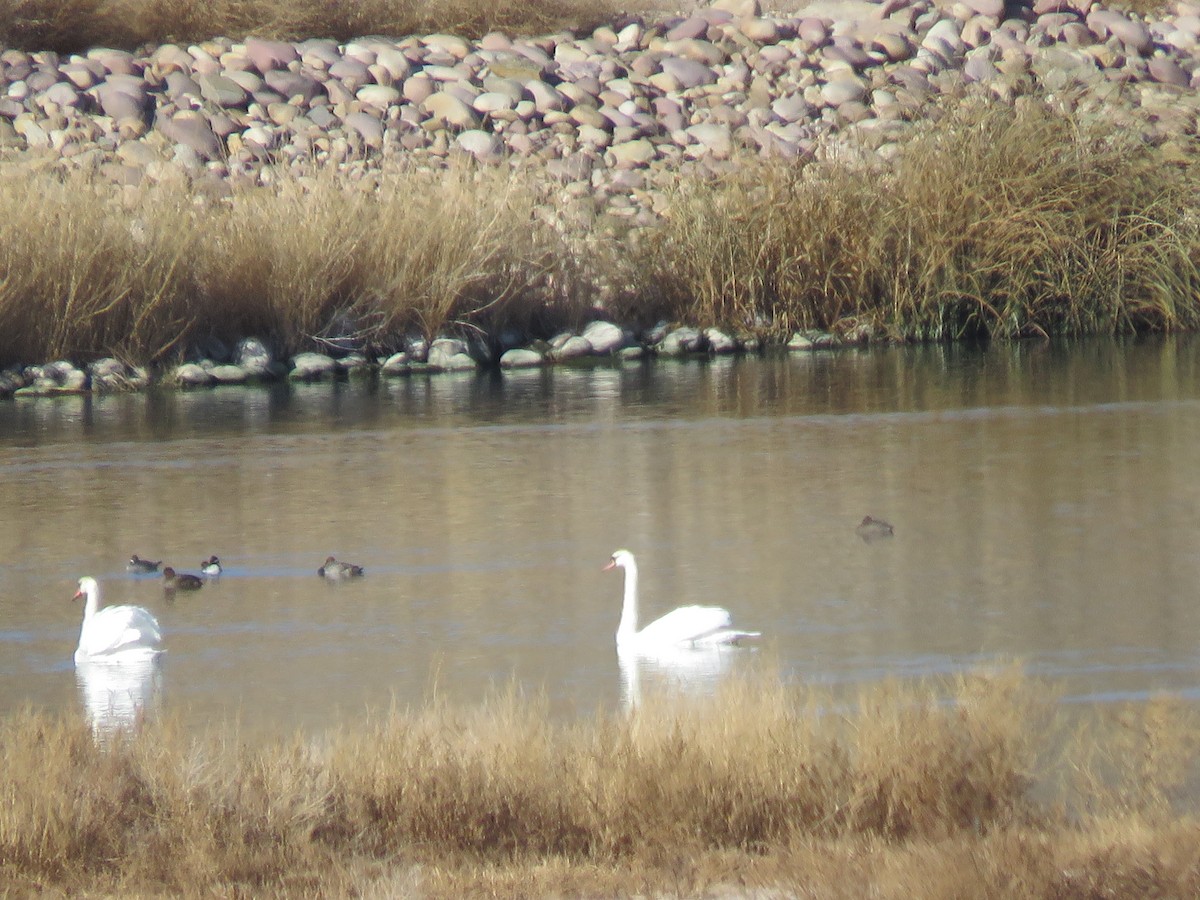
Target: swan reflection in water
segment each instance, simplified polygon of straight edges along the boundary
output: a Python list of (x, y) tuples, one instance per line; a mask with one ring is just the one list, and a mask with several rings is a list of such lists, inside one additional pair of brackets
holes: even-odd
[(626, 712), (631, 712), (643, 703), (643, 691), (694, 698), (714, 696), (727, 673), (733, 668), (736, 657), (746, 651), (724, 646), (704, 647), (657, 647), (650, 651), (634, 651), (618, 649), (618, 660), (622, 692), (622, 705)]
[(88, 723), (97, 739), (103, 741), (116, 736), (121, 732), (135, 733), (158, 705), (161, 693), (161, 668), (158, 655), (146, 657), (126, 658), (118, 660), (91, 659), (77, 662), (75, 668), (76, 678)]

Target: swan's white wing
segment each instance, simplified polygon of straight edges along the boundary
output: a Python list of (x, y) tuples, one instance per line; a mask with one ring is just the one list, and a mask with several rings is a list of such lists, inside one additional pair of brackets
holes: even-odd
[(688, 606), (678, 608), (649, 624), (636, 634), (638, 643), (669, 645), (703, 642), (731, 625), (732, 617), (728, 611), (718, 607)]
[(95, 656), (122, 653), (135, 650), (157, 651), (161, 643), (161, 631), (155, 618), (144, 608), (129, 606), (117, 606), (103, 609), (96, 613), (84, 626), (79, 643), (79, 651), (88, 656)]

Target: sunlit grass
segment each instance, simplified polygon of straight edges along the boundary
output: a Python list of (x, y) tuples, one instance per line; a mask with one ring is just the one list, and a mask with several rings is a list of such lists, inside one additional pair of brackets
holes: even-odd
[(868, 686), (849, 699), (760, 677), (733, 683), (714, 700), (650, 699), (631, 716), (600, 714), (574, 722), (555, 721), (541, 702), (511, 690), (471, 709), (437, 702), (314, 741), (290, 740), (251, 748), (228, 736), (188, 737), (169, 724), (150, 724), (142, 734), (100, 748), (78, 722), (25, 712), (0, 724), (0, 888), (126, 892), (344, 893), (369, 890), (485, 891), (508, 897), (539, 893), (693, 893), (719, 885), (759, 886), (837, 897), (874, 889), (881, 896), (1049, 896), (1085, 896), (1099, 884), (1127, 884), (1180, 897), (1200, 889), (1195, 811), (1197, 718), (1186, 705), (1166, 699), (1123, 709), (1088, 729), (1064, 727), (1045, 687), (1007, 670), (929, 682)]
[(629, 267), (644, 278), (628, 312), (749, 326), (759, 322), (781, 333), (802, 327), (850, 331), (861, 325), (879, 336), (934, 339), (1075, 334), (1194, 329), (1200, 321), (1200, 231), (1195, 214), (1195, 185), (1183, 171), (1163, 163), (1136, 134), (1116, 133), (1097, 122), (1088, 125), (1035, 101), (1007, 107), (973, 100), (926, 124), (907, 144), (894, 170), (880, 173), (845, 163), (748, 162), (729, 177), (715, 180), (682, 179), (671, 196), (665, 228), (648, 235)]
[(575, 228), (554, 221), (555, 186), (531, 168), (456, 166), (426, 173), (388, 162), (377, 172), (343, 173), (331, 165), (315, 176), (273, 171), (270, 184), (215, 197), (180, 180), (121, 187), (89, 173), (30, 172), (17, 165), (0, 174), (0, 365), (117, 355), (132, 362), (165, 364), (207, 338), (263, 337), (282, 356), (346, 337), (366, 353), (387, 354), (415, 332), (431, 337), (448, 330), (491, 336), (506, 327), (542, 338), (581, 322), (604, 297), (603, 315), (631, 325), (668, 321), (746, 331), (779, 340), (804, 327), (897, 340), (939, 340), (1194, 330), (1200, 323), (1200, 228), (1190, 170), (1166, 164), (1142, 141), (1030, 101), (1012, 109), (974, 101), (937, 114), (906, 143), (894, 171), (869, 170), (839, 162), (801, 164), (744, 157), (734, 174), (717, 179), (685, 174), (667, 188), (660, 223), (632, 230), (612, 216)]
[[(312, 179), (284, 179), (277, 187), (245, 189), (223, 200), (207, 199), (174, 182), (125, 191), (84, 175), (32, 178), (0, 178), (0, 361), (90, 360), (107, 352), (142, 362), (168, 359), (194, 341), (214, 336), (230, 341), (250, 335), (268, 339), (285, 355), (332, 337), (353, 337), (364, 350), (386, 351), (408, 332), (433, 335), (452, 326), (481, 329), (573, 314), (570, 301), (547, 283), (567, 260), (556, 235), (533, 221), (534, 195), (498, 171), (457, 169), (439, 173), (392, 173), (367, 186), (324, 174)], [(547, 312), (548, 296), (558, 302)]]
[(579, 0), (537, 0), (531, 3), (514, 0), (362, 0), (350, 4), (329, 0), (203, 0), (0, 0), (0, 44), (24, 49), (75, 52), (98, 46), (133, 49), (140, 45), (173, 42), (188, 44), (222, 36), (238, 40), (250, 35), (284, 39), (331, 38), (342, 41), (369, 35), (398, 36), (445, 32), (477, 37), (492, 31), (529, 35), (543, 34), (565, 28), (593, 28), (636, 4), (609, 5)]

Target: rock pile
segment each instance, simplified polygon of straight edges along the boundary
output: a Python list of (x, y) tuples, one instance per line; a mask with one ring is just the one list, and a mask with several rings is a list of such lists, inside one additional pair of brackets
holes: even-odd
[(334, 165), (358, 169), (398, 156), (431, 166), (458, 154), (489, 163), (540, 167), (570, 195), (598, 195), (632, 216), (653, 210), (641, 191), (691, 165), (722, 168), (741, 150), (787, 157), (819, 153), (831, 144), (864, 148), (886, 158), (929, 97), (976, 86), (1006, 100), (1029, 90), (1060, 92), (1082, 88), (1158, 141), (1182, 138), (1196, 122), (1200, 4), (1181, 0), (1153, 22), (1085, 0), (1033, 0), (1031, 6), (972, 0), (937, 5), (929, 0), (824, 0), (788, 17), (762, 15), (755, 0), (721, 0), (690, 15), (651, 22), (635, 19), (587, 32), (518, 39), (492, 33), (474, 42), (447, 33), (343, 43), (317, 39), (295, 42), (215, 39), (191, 46), (164, 44), (141, 56), (103, 48), (63, 59), (51, 52), (0, 52), (0, 148), (6, 153), (35, 151), (56, 156), (64, 165), (97, 168), (120, 184), (163, 178), (263, 179), (266, 169)]

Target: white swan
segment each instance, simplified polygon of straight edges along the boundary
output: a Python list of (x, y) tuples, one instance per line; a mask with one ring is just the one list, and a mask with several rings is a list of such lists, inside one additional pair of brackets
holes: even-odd
[(726, 609), (718, 607), (688, 606), (678, 608), (638, 630), (638, 571), (634, 555), (627, 550), (617, 550), (603, 570), (625, 569), (624, 601), (616, 638), (618, 649), (642, 653), (672, 647), (711, 647), (733, 644), (744, 638), (758, 637), (760, 633), (741, 631), (731, 628), (732, 616)]
[(85, 576), (79, 580), (78, 589), (72, 599), (86, 598), (79, 642), (73, 658), (77, 664), (88, 660), (101, 659), (113, 661), (126, 659), (135, 660), (154, 656), (161, 652), (161, 632), (155, 617), (144, 608), (132, 606), (118, 606), (100, 609), (100, 590), (95, 578)]

